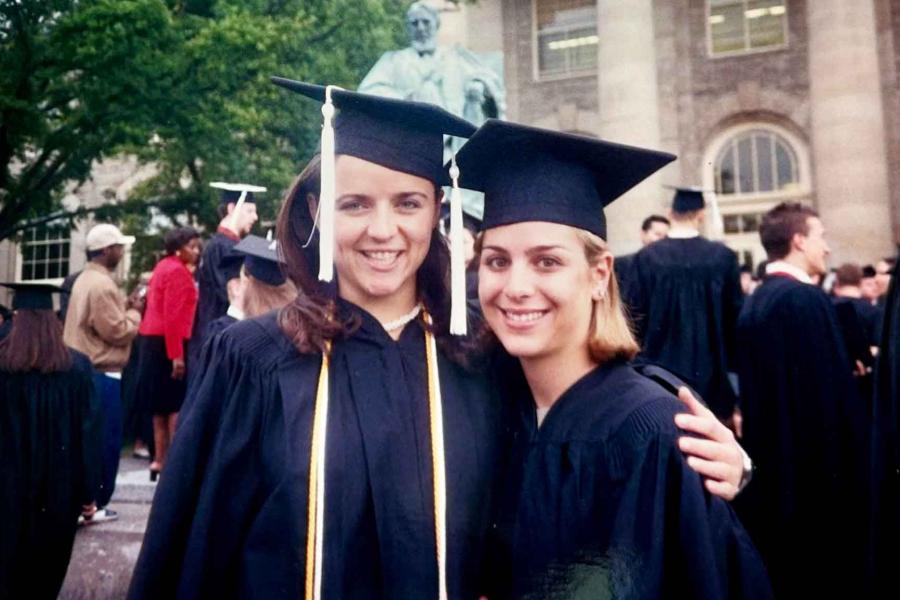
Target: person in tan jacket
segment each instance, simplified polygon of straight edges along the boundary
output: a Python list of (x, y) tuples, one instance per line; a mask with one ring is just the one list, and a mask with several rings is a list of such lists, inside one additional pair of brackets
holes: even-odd
[(122, 438), (121, 371), (128, 361), (132, 342), (137, 334), (141, 319), (141, 298), (126, 298), (113, 277), (113, 271), (123, 258), (125, 246), (134, 243), (135, 237), (123, 235), (118, 228), (110, 224), (98, 224), (89, 231), (86, 241), (89, 262), (75, 281), (70, 294), (64, 329), (64, 343), (88, 356), (94, 368), (94, 385), (101, 400), (104, 416), (103, 457), (101, 487), (94, 506), (83, 514), (85, 522), (116, 519), (116, 513), (105, 508), (114, 490)]

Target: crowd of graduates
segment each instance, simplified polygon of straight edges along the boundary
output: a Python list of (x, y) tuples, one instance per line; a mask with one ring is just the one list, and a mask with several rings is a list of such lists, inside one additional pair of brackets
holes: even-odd
[[(725, 245), (705, 238), (705, 199), (701, 189), (677, 188), (669, 215), (646, 218), (639, 253), (612, 258), (603, 208), (675, 158), (671, 154), (493, 120), (478, 129), (434, 106), (274, 78), (275, 84), (323, 104), (322, 149), (285, 192), (274, 239), (250, 235), (257, 217), (252, 186), (226, 185), (220, 205), (221, 224), (201, 252), (199, 232), (183, 226), (165, 234), (165, 254), (146, 283), (125, 298), (112, 278), (129, 238), (110, 225), (98, 225), (88, 234), (89, 266), (67, 285), (64, 322), (52, 310), (55, 287), (14, 284), (13, 317), (0, 344), (2, 507), (22, 516), (0, 542), (0, 598), (55, 598), (65, 573), (78, 523), (107, 519), (122, 439), (122, 396), (133, 408), (129, 428), (151, 455), (150, 478), (159, 482), (128, 598), (696, 598), (887, 597), (900, 533), (897, 418), (899, 304), (895, 261), (878, 263), (880, 295), (866, 299), (861, 268), (844, 264), (829, 277), (827, 231), (815, 211), (802, 204), (782, 203), (762, 217), (759, 236), (769, 258), (755, 282)], [(462, 211), (459, 187), (484, 193), (484, 213), (477, 218)], [(444, 135), (469, 139), (446, 165)], [(40, 582), (27, 575), (46, 564)]]

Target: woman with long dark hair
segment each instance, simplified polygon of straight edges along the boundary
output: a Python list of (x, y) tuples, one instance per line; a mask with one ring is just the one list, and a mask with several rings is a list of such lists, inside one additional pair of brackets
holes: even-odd
[(190, 268), (197, 263), (200, 252), (199, 233), (191, 227), (178, 227), (167, 232), (164, 237), (165, 256), (154, 268), (147, 293), (147, 305), (136, 342), (138, 362), (134, 385), (136, 406), (153, 414), (154, 459), (150, 466), (150, 478), (154, 481), (164, 465), (186, 390), (185, 344), (190, 337), (198, 299), (198, 293)]
[(91, 365), (87, 357), (65, 346), (62, 340), (62, 326), (53, 309), (51, 294), (62, 291), (55, 286), (36, 284), (2, 284), (14, 290), (13, 309), (15, 313), (9, 333), (0, 343), (0, 508), (5, 517), (0, 532), (0, 598), (56, 599), (65, 576), (70, 557), (79, 515), (90, 510), (99, 489), (102, 439), (102, 416), (99, 400), (94, 391)]
[[(276, 227), (288, 274), (301, 292), (282, 311), (231, 325), (208, 344), (177, 435), (168, 467), (179, 476), (161, 479), (129, 598), (183, 597), (350, 598), (474, 598), (482, 588), (484, 545), (502, 440), (500, 404), (468, 339), (451, 335), (449, 251), (437, 227), (442, 185), (450, 183), (442, 158), (444, 134), (468, 136), (475, 128), (436, 107), (281, 80), (280, 84), (325, 103), (326, 119), (333, 107), (341, 110), (333, 129), (325, 127), (322, 146), (334, 145), (334, 158), (307, 166), (286, 198)], [(326, 282), (331, 264), (332, 253), (336, 282)]]

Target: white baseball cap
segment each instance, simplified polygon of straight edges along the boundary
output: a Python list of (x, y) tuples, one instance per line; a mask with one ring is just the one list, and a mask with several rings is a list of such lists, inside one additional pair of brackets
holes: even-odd
[(114, 245), (129, 245), (134, 244), (136, 237), (123, 235), (119, 228), (111, 224), (100, 224), (93, 227), (88, 233), (86, 237), (86, 246), (88, 251), (96, 251)]

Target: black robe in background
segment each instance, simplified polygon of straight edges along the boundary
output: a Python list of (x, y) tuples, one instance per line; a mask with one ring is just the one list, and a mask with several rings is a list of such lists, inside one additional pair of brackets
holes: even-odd
[(624, 298), (632, 312), (642, 348), (641, 360), (664, 367), (685, 380), (703, 399), (720, 419), (730, 418), (737, 398), (728, 379), (728, 372), (733, 366), (735, 325), (743, 298), (736, 254), (724, 245), (698, 237), (686, 239), (667, 238), (650, 244), (635, 255), (625, 280)]
[(196, 273), (199, 297), (189, 345), (189, 358), (196, 362), (204, 343), (209, 323), (221, 316), (226, 314), (229, 304), (227, 289), (228, 274), (234, 271), (225, 267), (223, 259), (230, 255), (237, 242), (220, 232), (216, 232), (206, 244)]
[(85, 355), (72, 351), (74, 364), (68, 371), (49, 374), (0, 372), (0, 514), (4, 515), (0, 529), (0, 600), (55, 599), (64, 580), (82, 507), (93, 501), (99, 489), (102, 439), (102, 414), (99, 399), (94, 390), (90, 363)]
[[(129, 594), (131, 600), (169, 598), (259, 598), (269, 600), (303, 598), (311, 429), (321, 356), (299, 354), (277, 326), (274, 313), (230, 326), (205, 346), (201, 372), (192, 385), (156, 495)], [(419, 320), (406, 326), (398, 342), (391, 339), (374, 317), (343, 302), (342, 315), (353, 309), (361, 315), (363, 325), (351, 338), (334, 343), (330, 380), (330, 401), (326, 467), (323, 599), (360, 598), (420, 599), (437, 597), (437, 580), (424, 333)], [(491, 488), (500, 446), (498, 406), (483, 377), (471, 375), (442, 356), (438, 359), (443, 400), (448, 498), (447, 556), (449, 598), (475, 598), (481, 589), (483, 544), (490, 520)]]
[(886, 298), (879, 356), (876, 364), (873, 418), (872, 469), (872, 494), (870, 560), (870, 577), (874, 589), (897, 589), (897, 573), (900, 562), (900, 260), (893, 270), (890, 289)]
[(756, 465), (752, 482), (734, 502), (739, 514), (766, 562), (778, 598), (857, 598), (864, 585), (861, 568), (866, 524), (866, 441), (867, 403), (858, 398), (833, 305), (821, 289), (786, 276), (772, 276), (747, 299), (738, 321), (738, 349), (744, 446)]
[(542, 600), (580, 598), (659, 599), (771, 598), (771, 591), (761, 559), (728, 503), (705, 492), (701, 477), (688, 466), (676, 443), (680, 433), (673, 420), (676, 413), (684, 411), (684, 405), (662, 386), (619, 361), (596, 368), (574, 384), (557, 400), (538, 429), (533, 401), (527, 391), (520, 393), (509, 475), (499, 508), (498, 542), (493, 554), (498, 563), (492, 571), (499, 581), (492, 598), (533, 598)]

